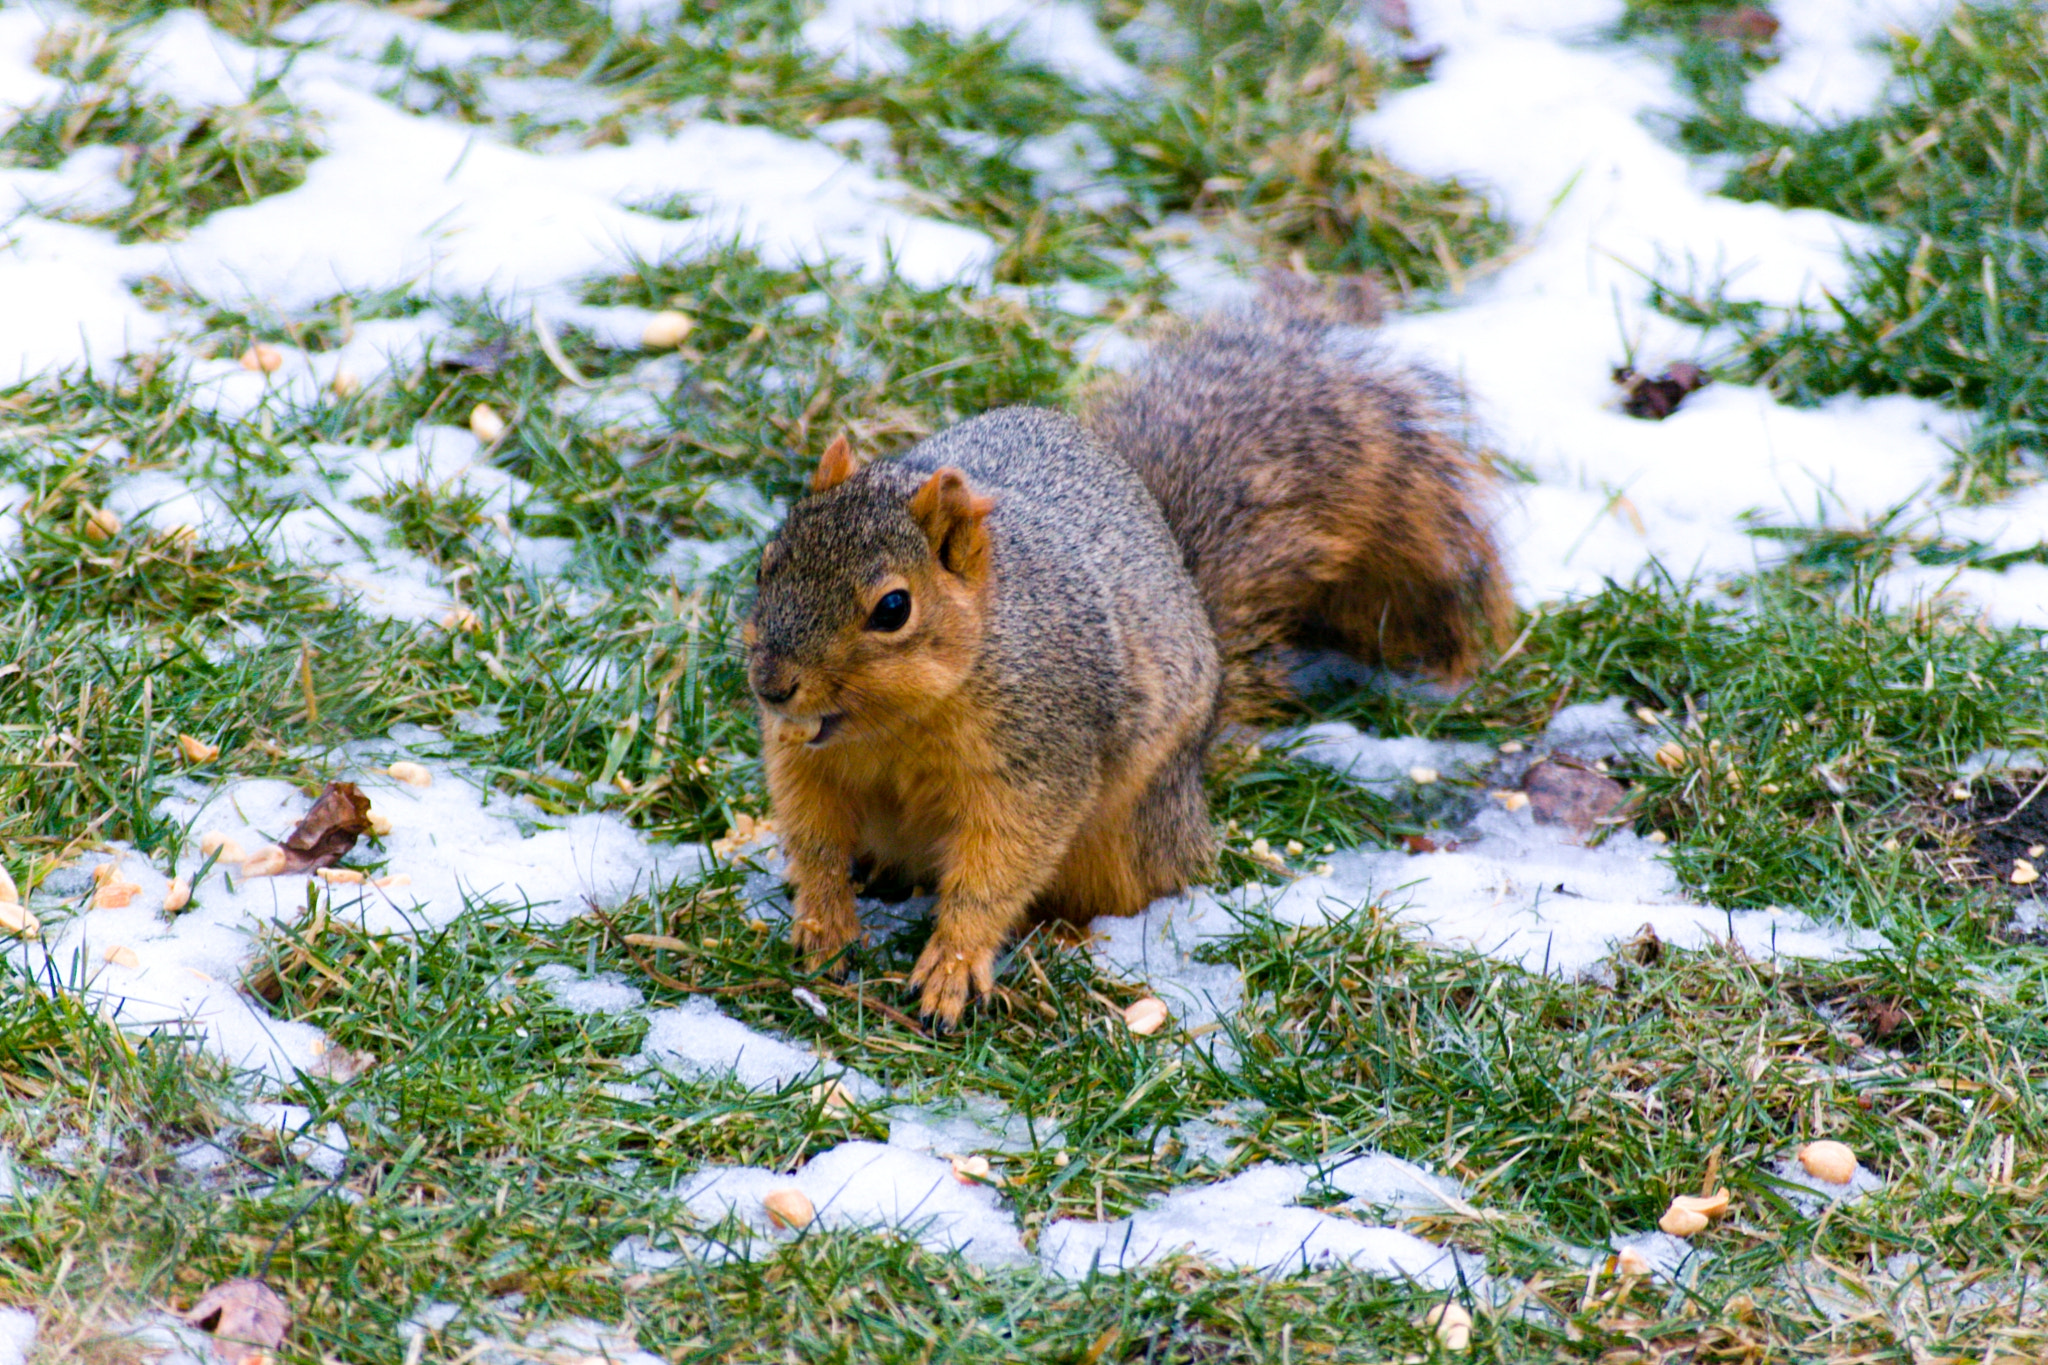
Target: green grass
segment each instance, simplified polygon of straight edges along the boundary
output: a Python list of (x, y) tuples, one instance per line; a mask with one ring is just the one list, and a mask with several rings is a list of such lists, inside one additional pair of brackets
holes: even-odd
[[(1173, 1033), (1137, 1040), (1112, 1022), (1139, 990), (1048, 935), (1019, 948), (993, 1001), (944, 1038), (915, 1024), (901, 984), (926, 932), (915, 927), (856, 956), (857, 979), (818, 979), (767, 929), (735, 868), (554, 927), (484, 904), (419, 935), (372, 935), (316, 908), (266, 930), (252, 974), (275, 1009), (375, 1062), (348, 1081), (303, 1077), (284, 1095), (350, 1135), (336, 1191), (274, 1135), (233, 1131), (241, 1086), (165, 1033), (125, 1036), (67, 991), (0, 981), (0, 1139), (33, 1187), (0, 1207), (0, 1300), (42, 1309), (46, 1358), (130, 1359), (109, 1326), (238, 1274), (266, 1274), (299, 1315), (284, 1362), (459, 1361), (473, 1344), (453, 1330), (409, 1344), (402, 1325), (433, 1300), (488, 1317), (508, 1336), (576, 1314), (623, 1325), (665, 1359), (1192, 1361), (1431, 1359), (1427, 1294), (1346, 1273), (1259, 1278), (1184, 1261), (1075, 1285), (979, 1268), (880, 1236), (811, 1237), (764, 1260), (628, 1275), (608, 1259), (621, 1237), (698, 1233), (667, 1192), (707, 1160), (789, 1167), (842, 1141), (886, 1136), (881, 1108), (689, 1080), (628, 1092), (645, 1018), (570, 1014), (533, 975), (543, 965), (620, 973), (660, 1009), (697, 995), (926, 1102), (989, 1096), (1044, 1125), (1039, 1147), (995, 1159), (1027, 1238), (1056, 1218), (1115, 1217), (1195, 1181), (1370, 1144), (1456, 1174), (1477, 1210), (1409, 1221), (1522, 1285), (1522, 1311), (1478, 1313), (1475, 1359), (2027, 1360), (2048, 1346), (1998, 1277), (2038, 1276), (2045, 1249), (2044, 948), (2002, 939), (2011, 897), (1971, 848), (1972, 824), (2017, 796), (1988, 778), (1953, 800), (1953, 765), (1975, 749), (2048, 743), (2048, 696), (2036, 637), (1879, 610), (1870, 583), (1892, 556), (2002, 567), (1986, 549), (1881, 527), (1854, 534), (1787, 532), (1788, 564), (1716, 595), (1652, 577), (1540, 615), (1512, 659), (1451, 700), (1375, 690), (1303, 711), (1398, 734), (1529, 742), (1559, 708), (1616, 694), (1666, 715), (1680, 761), (1620, 768), (1692, 893), (1727, 907), (1795, 906), (1881, 930), (1897, 950), (1840, 964), (1761, 964), (1721, 950), (1619, 954), (1599, 980), (1561, 982), (1412, 940), (1373, 907), (1331, 929), (1284, 931), (1257, 919), (1209, 951), (1245, 972), (1252, 1004), (1228, 1026), (1241, 1066), (1221, 1069)], [(1082, 321), (1013, 298), (774, 268), (729, 249), (587, 281), (587, 302), (685, 310), (695, 320), (655, 430), (587, 421), (525, 316), (468, 299), (340, 297), (295, 317), (224, 311), (151, 283), (144, 295), (204, 318), (198, 353), (231, 358), (256, 341), (332, 350), (363, 320), (442, 309), (466, 338), (362, 393), (231, 422), (209, 415), (165, 363), (0, 389), (0, 479), (28, 490), (0, 661), (0, 858), (25, 887), (108, 839), (163, 856), (185, 836), (155, 808), (177, 778), (325, 780), (320, 752), (409, 723), (443, 727), (451, 755), (550, 813), (607, 808), (654, 837), (705, 840), (766, 805), (734, 636), (745, 566), (688, 591), (647, 572), (670, 538), (748, 535), (734, 492), (789, 499), (835, 433), (880, 452), (1000, 403), (1071, 400), (1087, 386)], [(795, 133), (829, 117), (879, 118), (922, 208), (989, 232), (1004, 282), (1088, 281), (1119, 323), (1140, 325), (1169, 292), (1161, 258), (1190, 216), (1243, 243), (1251, 259), (1376, 274), (1416, 304), (1485, 268), (1505, 231), (1463, 187), (1416, 179), (1349, 143), (1349, 121), (1400, 78), (1344, 47), (1324, 0), (1167, 6), (1194, 34), (1177, 58), (1117, 38), (1131, 6), (1104, 11), (1105, 29), (1162, 84), (1151, 103), (1086, 94), (997, 43), (907, 32), (905, 71), (848, 78), (793, 50), (801, 9), (775, 0), (692, 7), (677, 34), (619, 34), (586, 5), (459, 2), (440, 22), (564, 41), (551, 75), (587, 75), (635, 117), (688, 109)], [(1768, 52), (1701, 37), (1697, 21), (1730, 5), (1642, 4), (1628, 22), (1671, 42), (1702, 102), (1687, 135), (1755, 155), (1752, 191), (1888, 222), (1955, 210), (1924, 267), (1925, 336), (1968, 323), (1966, 245), (1996, 200), (2038, 220), (2034, 189), (1983, 150), (1998, 117), (2026, 126), (2032, 68), (1990, 17), (1913, 51), (1924, 94), (1866, 127), (1798, 136), (1733, 123), (1741, 80)], [(511, 423), (491, 460), (538, 489), (511, 528), (575, 544), (565, 580), (522, 571), (480, 499), (456, 487), (400, 486), (370, 505), (449, 581), (474, 630), (370, 621), (316, 575), (270, 563), (258, 532), (297, 504), (280, 484), (315, 442), (401, 442), (482, 402)], [(91, 143), (138, 145), (133, 235), (169, 232), (289, 183), (313, 133), (278, 106), (216, 113), (188, 147), (189, 115), (133, 99), (115, 45), (80, 36), (46, 54), (68, 95), (6, 135), (9, 156), (40, 166)], [(1274, 751), (1228, 748), (1209, 781), (1225, 884), (1283, 881), (1248, 850), (1302, 845), (1291, 865), (1441, 826), (1475, 793), (1446, 782), (1426, 800), (1384, 800)], [(1739, 1201), (1689, 1290), (1588, 1276), (1583, 1250), (1643, 1227), (1714, 1170)], [(202, 548), (133, 526), (96, 538), (91, 517), (126, 473), (204, 468), (253, 528), (247, 542)], [(1784, 1272), (1814, 1263), (1897, 1290), (1896, 1255), (1994, 1286), (1985, 1307), (1827, 1317)], [(1047, 203), (1014, 158), (1021, 141), (1081, 121), (1103, 132), (1126, 204)], [(1768, 1161), (1817, 1134), (1850, 1141), (1889, 1188), (1833, 1214), (1803, 1214), (1763, 1174)], [(1748, 363), (1802, 394), (1831, 393), (1808, 335), (1754, 314)], [(627, 381), (650, 355), (604, 351), (570, 328), (561, 354), (597, 386)], [(1227, 1166), (1196, 1161), (1173, 1136), (1188, 1120), (1230, 1117), (1239, 1145)], [(231, 1161), (202, 1180), (175, 1155), (228, 1127)], [(289, 9), (232, 3), (206, 13), (252, 39)], [(2006, 363), (2035, 323), (2002, 293)], [(180, 731), (219, 741), (221, 757), (195, 768), (175, 748)], [(452, 115), (477, 116), (461, 72), (435, 88)], [(1923, 116), (1957, 135), (1906, 155)], [(480, 709), (502, 726), (486, 736), (454, 723)], [(1992, 109), (1979, 68), (2011, 72)], [(167, 12), (115, 5), (110, 23)]]
[(187, 110), (164, 98), (136, 93), (128, 83), (132, 68), (119, 34), (85, 25), (58, 31), (38, 55), (38, 65), (67, 84), (55, 102), (33, 108), (0, 135), (0, 164), (49, 169), (85, 146), (121, 147), (120, 183), (133, 194), (120, 208), (73, 213), (75, 221), (112, 229), (123, 242), (180, 238), (211, 213), (293, 188), (304, 180), (307, 165), (320, 151), (312, 130), (269, 81), (260, 83), (245, 104)]
[(1759, 123), (1742, 112), (1739, 84), (1700, 84), (1701, 112), (1679, 131), (1689, 147), (1741, 158), (1724, 191), (1742, 199), (1831, 211), (1887, 230), (1876, 247), (1852, 254), (1852, 283), (1822, 309), (1783, 317), (1727, 297), (1719, 290), (1666, 285), (1661, 300), (1676, 316), (1733, 324), (1740, 339), (1726, 363), (1727, 372), (1767, 383), (1781, 395), (1809, 404), (1839, 393), (1905, 393), (1934, 398), (1980, 414), (1954, 476), (1964, 494), (1990, 494), (2031, 477), (2042, 441), (2048, 392), (2048, 252), (2039, 233), (2048, 182), (2048, 27), (2038, 6), (1962, 5), (1925, 38), (1897, 38), (1892, 53), (1905, 96), (1867, 116), (1819, 129), (1790, 129)]

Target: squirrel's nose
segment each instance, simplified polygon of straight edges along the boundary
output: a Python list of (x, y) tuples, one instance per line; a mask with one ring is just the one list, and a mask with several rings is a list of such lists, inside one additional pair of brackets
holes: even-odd
[(785, 685), (779, 685), (764, 678), (757, 678), (754, 682), (754, 691), (761, 700), (771, 705), (779, 705), (790, 700), (798, 690), (798, 683), (792, 680)]

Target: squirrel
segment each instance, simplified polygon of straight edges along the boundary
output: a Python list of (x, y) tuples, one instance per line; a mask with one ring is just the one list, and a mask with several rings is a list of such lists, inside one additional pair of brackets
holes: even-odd
[(1286, 695), (1289, 648), (1335, 648), (1362, 661), (1464, 677), (1502, 636), (1513, 610), (1484, 506), (1488, 476), (1479, 458), (1446, 428), (1451, 396), (1441, 383), (1378, 359), (1368, 333), (1299, 307), (1215, 319), (1183, 329), (1075, 416), (1029, 405), (995, 410), (938, 433), (896, 456), (860, 464), (843, 435), (829, 444), (803, 497), (765, 546), (742, 639), (762, 721), (766, 781), (794, 895), (791, 942), (820, 967), (861, 939), (853, 876), (857, 864), (937, 887), (934, 930), (909, 979), (925, 1014), (953, 1027), (974, 993), (992, 993), (997, 952), (1030, 921), (1132, 914), (1204, 876), (1215, 842), (1202, 783), (1206, 755), (1227, 721), (1258, 717)]

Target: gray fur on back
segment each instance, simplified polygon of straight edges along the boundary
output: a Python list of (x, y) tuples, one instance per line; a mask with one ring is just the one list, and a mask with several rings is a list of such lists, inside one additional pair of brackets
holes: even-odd
[[(984, 664), (975, 671), (1003, 722), (1044, 752), (1110, 759), (1139, 737), (1143, 708), (1126, 681), (1146, 674), (1128, 665), (1133, 652), (1143, 652), (1159, 666), (1161, 689), (1179, 709), (1214, 713), (1220, 673), (1213, 630), (1180, 550), (1151, 494), (1129, 465), (1063, 412), (1014, 406), (972, 418), (871, 469), (906, 498), (933, 472), (948, 466), (961, 470), (975, 490), (996, 502), (985, 523), (993, 541), (992, 607)], [(1068, 714), (1045, 715), (1043, 696), (1067, 698)], [(1029, 693), (1000, 685), (1003, 678), (1037, 678)], [(1082, 734), (1094, 737), (1094, 744), (1076, 744)]]

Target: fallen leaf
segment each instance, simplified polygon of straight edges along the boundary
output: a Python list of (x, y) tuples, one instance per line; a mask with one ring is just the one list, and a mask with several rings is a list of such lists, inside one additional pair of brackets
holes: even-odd
[(1698, 23), (1698, 31), (1704, 37), (1735, 42), (1746, 48), (1767, 46), (1780, 30), (1780, 22), (1766, 10), (1753, 5), (1741, 5), (1730, 11), (1715, 12), (1702, 16)]
[(214, 1336), (215, 1352), (226, 1365), (255, 1365), (281, 1349), (293, 1319), (286, 1302), (262, 1282), (251, 1278), (226, 1281), (207, 1292), (185, 1317), (188, 1324)]
[(330, 782), (305, 816), (280, 843), (285, 855), (284, 872), (288, 874), (329, 867), (352, 850), (359, 838), (370, 831), (370, 800), (351, 782)]
[(1599, 824), (1610, 820), (1626, 801), (1626, 788), (1612, 778), (1563, 759), (1551, 758), (1533, 765), (1524, 777), (1523, 788), (1529, 798), (1532, 817), (1539, 823), (1565, 825), (1584, 838)]
[(1645, 922), (1635, 936), (1620, 946), (1640, 965), (1651, 966), (1661, 960), (1664, 946), (1652, 923)]
[(1628, 415), (1649, 420), (1663, 420), (1676, 412), (1684, 398), (1709, 382), (1705, 373), (1699, 366), (1686, 362), (1677, 362), (1668, 367), (1662, 375), (1653, 378), (1639, 374), (1629, 367), (1617, 367), (1613, 377), (1625, 390), (1621, 406)]
[(1411, 855), (1439, 852), (1440, 845), (1428, 836), (1417, 834), (1410, 834), (1403, 837), (1404, 848)]
[(1857, 1012), (1869, 1027), (1870, 1032), (1879, 1039), (1913, 1028), (1913, 1018), (1898, 1000), (1864, 996), (1856, 1002)]
[(177, 737), (177, 744), (188, 762), (196, 764), (210, 762), (218, 757), (220, 752), (219, 746), (202, 740), (190, 734), (180, 733)]
[(184, 910), (189, 905), (191, 897), (190, 879), (184, 875), (173, 879), (167, 889), (161, 910), (167, 918), (175, 915)]

